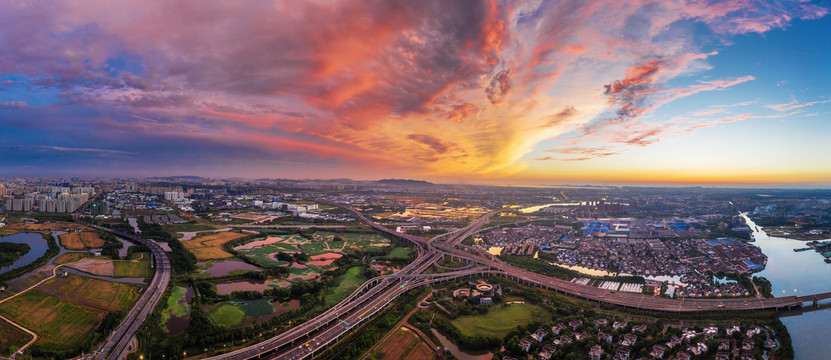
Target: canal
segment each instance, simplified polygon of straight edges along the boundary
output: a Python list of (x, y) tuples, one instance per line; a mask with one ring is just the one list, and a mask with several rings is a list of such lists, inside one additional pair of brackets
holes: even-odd
[[(831, 264), (826, 264), (822, 256), (814, 251), (795, 252), (792, 250), (806, 247), (805, 241), (769, 236), (760, 229), (756, 231), (756, 224), (745, 215), (743, 215), (751, 229), (754, 230), (755, 245), (759, 246), (768, 257), (768, 261), (764, 270), (754, 275), (765, 277), (771, 281), (774, 296), (806, 295), (831, 291)], [(831, 335), (828, 327), (831, 322), (831, 308), (815, 311), (783, 313), (781, 320), (787, 327), (791, 336), (796, 360), (802, 360), (828, 358), (828, 354), (831, 353), (831, 344), (828, 340)]]

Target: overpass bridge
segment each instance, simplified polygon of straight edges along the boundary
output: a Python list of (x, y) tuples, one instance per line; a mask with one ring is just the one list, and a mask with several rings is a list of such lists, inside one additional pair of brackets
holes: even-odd
[[(580, 298), (638, 309), (669, 312), (690, 312), (736, 310), (785, 309), (802, 306), (804, 302), (816, 302), (831, 297), (831, 293), (763, 299), (669, 299), (640, 294), (611, 291), (546, 276), (506, 264), (491, 254), (472, 247), (460, 247), (460, 243), (464, 238), (477, 231), (496, 211), (486, 214), (465, 227), (430, 239), (397, 232), (373, 222), (351, 207), (335, 204), (353, 213), (358, 220), (381, 232), (410, 243), (418, 250), (418, 257), (396, 274), (376, 277), (367, 281), (351, 294), (313, 319), (278, 335), (247, 347), (208, 358), (216, 360), (223, 359), (242, 360), (255, 358), (270, 359), (300, 359), (310, 356), (332, 342), (336, 342), (347, 332), (359, 325), (410, 289), (469, 276), (488, 274), (501, 276), (529, 285), (548, 289)], [(425, 272), (445, 256), (466, 260), (472, 265), (440, 274), (429, 274)], [(133, 234), (116, 234), (129, 238), (140, 238)], [(437, 238), (448, 238), (438, 242)], [(126, 331), (120, 338), (126, 338)], [(113, 350), (112, 354), (121, 353)], [(106, 345), (112, 348), (116, 345)]]

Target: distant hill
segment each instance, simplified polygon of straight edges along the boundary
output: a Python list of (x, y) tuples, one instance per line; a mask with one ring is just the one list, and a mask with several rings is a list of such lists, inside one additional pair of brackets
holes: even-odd
[(198, 176), (170, 176), (166, 177), (153, 177), (149, 179), (154, 180), (169, 180), (167, 181), (176, 180), (204, 180), (205, 178)]
[(429, 185), (433, 185), (435, 184), (425, 181), (421, 180), (401, 179), (384, 179), (376, 181), (378, 183), (392, 185), (422, 185), (420, 186)]

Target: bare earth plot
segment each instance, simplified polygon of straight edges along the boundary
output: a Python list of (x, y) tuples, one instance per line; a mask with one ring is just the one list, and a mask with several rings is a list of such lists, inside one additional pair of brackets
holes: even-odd
[(222, 250), (221, 246), (226, 243), (248, 235), (245, 234), (231, 232), (222, 232), (214, 234), (201, 236), (194, 239), (181, 242), (185, 247), (195, 255), (197, 259), (201, 261), (208, 260), (224, 259), (233, 257), (233, 255)]
[(391, 335), (377, 348), (376, 348), (368, 358), (388, 360), (407, 360), (436, 359), (436, 354), (434, 350), (417, 335), (407, 328), (401, 326)]
[(61, 244), (67, 249), (74, 250), (80, 250), (92, 248), (98, 248), (103, 247), (104, 243), (97, 232), (87, 231), (80, 232), (72, 232), (65, 234), (59, 236)]

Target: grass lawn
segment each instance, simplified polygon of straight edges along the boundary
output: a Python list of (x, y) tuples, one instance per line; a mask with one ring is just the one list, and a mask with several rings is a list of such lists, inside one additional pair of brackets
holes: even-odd
[(208, 311), (209, 316), (216, 324), (229, 327), (234, 327), (243, 324), (247, 318), (245, 312), (237, 305), (232, 304), (228, 302), (224, 302)]
[(384, 259), (395, 260), (408, 260), (413, 249), (405, 247), (394, 247), (389, 254), (383, 257)]
[(254, 300), (234, 300), (228, 301), (237, 306), (244, 312), (246, 316), (251, 317), (260, 317), (264, 316), (269, 315), (274, 312), (274, 307), (271, 302), (267, 299), (258, 299)]
[(546, 311), (536, 305), (528, 304), (508, 304), (489, 307), (488, 314), (482, 315), (462, 316), (450, 322), (459, 329), (465, 336), (474, 336), (478, 335), (502, 338), (519, 325), (523, 325), (535, 320), (546, 321), (551, 318)]
[(150, 254), (146, 254), (139, 260), (126, 260), (114, 261), (114, 277), (119, 278), (123, 277), (140, 278), (145, 278), (151, 274), (150, 263)]
[(40, 335), (36, 345), (52, 351), (66, 351), (91, 343), (96, 337), (94, 330), (98, 323), (99, 317), (104, 315), (104, 311), (81, 305), (36, 291), (31, 291), (0, 305), (0, 314), (7, 317)]
[(353, 292), (362, 284), (367, 280), (364, 273), (365, 268), (362, 266), (355, 266), (348, 269), (345, 274), (338, 277), (335, 281), (336, 285), (328, 290), (325, 299), (327, 307), (335, 304)]

